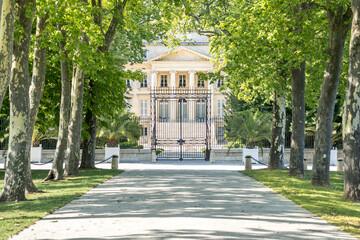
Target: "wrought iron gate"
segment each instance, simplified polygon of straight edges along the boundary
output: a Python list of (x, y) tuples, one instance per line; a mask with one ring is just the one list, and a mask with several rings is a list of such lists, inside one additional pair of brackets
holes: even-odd
[(152, 149), (156, 150), (158, 160), (162, 159), (167, 160), (200, 159), (209, 160), (210, 138), (210, 126), (211, 101), (209, 89), (177, 89), (159, 88), (151, 90), (151, 116), (152, 120), (151, 135)]

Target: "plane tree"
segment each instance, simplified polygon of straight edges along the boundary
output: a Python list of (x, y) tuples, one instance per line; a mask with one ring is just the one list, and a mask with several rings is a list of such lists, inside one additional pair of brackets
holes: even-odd
[(349, 72), (347, 84), (346, 99), (345, 98), (343, 117), (343, 145), (345, 169), (344, 170), (344, 198), (351, 200), (360, 200), (360, 192), (359, 188), (360, 184), (360, 148), (359, 150), (360, 143), (360, 107), (360, 1), (352, 0), (351, 5), (353, 17), (352, 22), (349, 55)]
[[(260, 92), (273, 101), (273, 130), (269, 163), (269, 169), (284, 168), (283, 161), (285, 138), (285, 125), (286, 93), (290, 91), (290, 83), (300, 82), (303, 90), (298, 89), (299, 85), (294, 85), (292, 89), (295, 95), (294, 99), (304, 99), (305, 95), (305, 57), (322, 48), (323, 11), (315, 12), (312, 2), (302, 1), (238, 1), (202, 1), (201, 4), (184, 1), (185, 13), (188, 17), (190, 29), (194, 29), (201, 34), (209, 35), (211, 52), (219, 62), (219, 67), (217, 71), (227, 74), (226, 82), (230, 88), (239, 89), (239, 98), (250, 99)], [(304, 142), (305, 113), (298, 115), (294, 114), (296, 126), (293, 137), (299, 136), (297, 142)], [(303, 150), (303, 146), (292, 145), (292, 149), (297, 149), (293, 155), (297, 159), (293, 163), (294, 169), (301, 169), (294, 175), (303, 176), (303, 158), (301, 154)], [(304, 106), (293, 108), (296, 113), (304, 110)], [(299, 105), (304, 105), (305, 100), (301, 100)], [(321, 58), (321, 54), (315, 58)]]

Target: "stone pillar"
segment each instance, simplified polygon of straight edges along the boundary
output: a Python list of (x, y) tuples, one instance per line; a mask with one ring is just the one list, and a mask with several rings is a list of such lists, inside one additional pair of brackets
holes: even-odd
[(158, 72), (157, 71), (153, 71), (152, 73), (151, 71), (151, 89), (155, 89), (157, 85), (157, 76)]
[(118, 168), (118, 162), (119, 156), (115, 155), (114, 156), (113, 154), (112, 159), (111, 169), (113, 169), (117, 170)]
[(176, 87), (176, 73), (178, 72), (174, 71), (170, 71), (170, 86), (173, 91)]
[(303, 162), (304, 166), (304, 170), (308, 170), (308, 167), (307, 160), (305, 157)]
[(194, 89), (195, 87), (195, 71), (190, 71), (188, 72), (189, 74), (189, 85), (190, 89)]
[(214, 112), (213, 112), (215, 108), (213, 107), (215, 106), (214, 99), (214, 87), (212, 83), (211, 85), (209, 81), (208, 83), (208, 90), (210, 94), (209, 100), (208, 103), (209, 106), (207, 107), (211, 110), (209, 111), (208, 112), (208, 118), (210, 121), (210, 129), (211, 139), (212, 143), (215, 143), (217, 134), (216, 131), (217, 131), (216, 127), (215, 122), (213, 119), (213, 116), (216, 116)]
[[(177, 100), (172, 98), (169, 103), (170, 116), (170, 120), (171, 122), (176, 121), (176, 116), (177, 104)], [(170, 85), (171, 93), (174, 94), (175, 94), (176, 84), (176, 71), (170, 71)]]
[(337, 167), (337, 171), (343, 171), (343, 159), (338, 159)]
[(252, 170), (252, 159), (251, 155), (246, 155), (245, 158), (246, 159), (245, 162), (245, 170)]
[(215, 153), (212, 149), (210, 152), (210, 160), (209, 158), (210, 162), (211, 163), (215, 163), (216, 161), (215, 157)]
[[(196, 99), (192, 99), (192, 98), (187, 102), (189, 103), (188, 106), (189, 121), (194, 121), (196, 118)], [(189, 71), (189, 84), (190, 94), (193, 94), (195, 89), (195, 71)]]
[(157, 159), (156, 154), (156, 150), (151, 150), (151, 162), (156, 162), (156, 157)]

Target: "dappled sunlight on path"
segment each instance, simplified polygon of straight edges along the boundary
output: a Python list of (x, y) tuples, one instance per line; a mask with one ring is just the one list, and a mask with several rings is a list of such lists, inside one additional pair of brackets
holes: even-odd
[(267, 188), (251, 179), (234, 171), (158, 170), (130, 170), (93, 189), (83, 196), (40, 221), (13, 238), (15, 239), (355, 239)]

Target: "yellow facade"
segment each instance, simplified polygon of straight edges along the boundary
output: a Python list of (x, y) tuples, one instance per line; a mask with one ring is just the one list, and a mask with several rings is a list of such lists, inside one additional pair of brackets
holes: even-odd
[[(145, 147), (149, 147), (151, 144), (150, 134), (153, 119), (152, 114), (151, 91), (159, 90), (160, 91), (182, 91), (186, 92), (207, 90), (210, 93), (209, 98), (210, 107), (209, 118), (222, 117), (223, 111), (223, 105), (225, 102), (225, 95), (219, 91), (219, 83), (199, 82), (197, 73), (202, 72), (213, 72), (216, 65), (209, 54), (209, 46), (207, 41), (203, 37), (193, 36), (194, 43), (191, 45), (184, 44), (174, 49), (170, 49), (160, 44), (153, 44), (145, 45), (149, 55), (142, 64), (128, 65), (127, 68), (134, 70), (141, 69), (147, 76), (146, 81), (142, 83), (130, 81), (130, 87), (128, 96), (130, 99), (131, 111), (141, 118), (141, 123), (146, 130), (140, 141)], [(168, 122), (175, 121), (179, 118), (179, 111), (177, 103), (170, 102), (168, 104), (168, 112), (162, 114), (168, 114)], [(200, 113), (196, 111), (196, 102), (189, 102), (186, 111), (186, 120), (195, 120)], [(218, 130), (217, 124), (211, 124), (211, 130), (212, 138), (215, 139), (215, 134)], [(173, 135), (176, 139), (176, 133), (170, 131), (166, 134)], [(198, 129), (204, 128), (199, 125)]]

